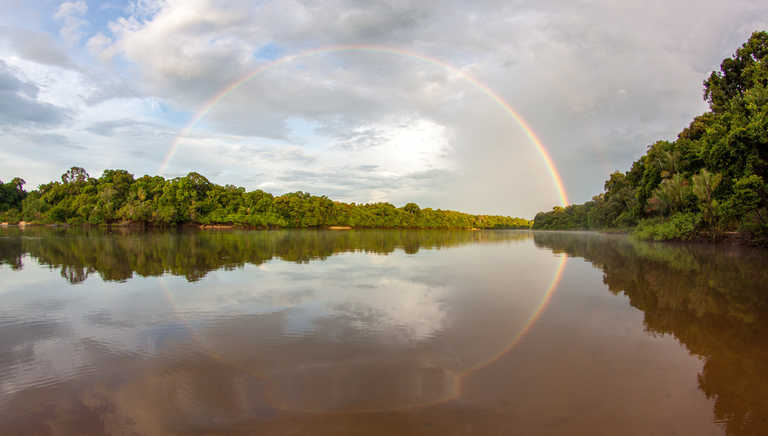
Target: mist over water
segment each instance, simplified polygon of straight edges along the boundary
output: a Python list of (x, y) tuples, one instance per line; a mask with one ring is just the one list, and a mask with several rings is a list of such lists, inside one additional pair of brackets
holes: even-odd
[(346, 433), (389, 434), (759, 434), (768, 431), (768, 386), (763, 380), (768, 360), (768, 299), (764, 251), (704, 246), (644, 244), (621, 237), (592, 234), (513, 231), (242, 231), (118, 232), (9, 228), (0, 232), (0, 434), (239, 434)]

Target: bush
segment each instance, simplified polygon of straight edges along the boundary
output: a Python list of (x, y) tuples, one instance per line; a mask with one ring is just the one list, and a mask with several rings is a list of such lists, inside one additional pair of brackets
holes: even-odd
[(658, 218), (641, 221), (633, 233), (633, 235), (639, 239), (660, 241), (667, 240), (689, 240), (696, 236), (697, 230), (702, 221), (701, 213), (677, 213), (666, 220), (662, 220)]
[(0, 213), (0, 222), (6, 222), (11, 224), (15, 224), (21, 221), (21, 214), (18, 210), (14, 209), (10, 209)]

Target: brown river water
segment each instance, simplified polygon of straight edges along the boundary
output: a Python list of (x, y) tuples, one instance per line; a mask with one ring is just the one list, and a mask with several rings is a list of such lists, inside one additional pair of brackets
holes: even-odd
[(0, 228), (0, 435), (712, 435), (768, 435), (768, 251), (741, 247), (642, 243), (623, 236), (588, 233), (506, 231), (400, 231), (396, 230), (198, 231), (158, 232), (33, 229)]

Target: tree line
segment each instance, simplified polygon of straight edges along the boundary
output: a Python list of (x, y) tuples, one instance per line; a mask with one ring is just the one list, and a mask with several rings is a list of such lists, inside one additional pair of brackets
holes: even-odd
[(409, 203), (400, 208), (385, 202), (366, 204), (346, 203), (303, 192), (295, 192), (277, 196), (260, 190), (248, 191), (244, 188), (231, 185), (216, 185), (198, 173), (192, 172), (183, 177), (169, 179), (159, 176), (144, 176), (137, 178), (126, 170), (118, 169), (105, 170), (99, 178), (91, 177), (83, 168), (73, 167), (61, 176), (61, 180), (44, 184), (29, 193), (24, 190), (25, 181), (17, 177), (7, 184), (0, 183), (0, 221), (12, 223), (21, 221), (45, 224), (55, 223), (105, 225), (120, 223), (137, 223), (154, 226), (166, 226), (183, 224), (218, 225), (230, 225), (255, 228), (304, 228), (334, 226), (346, 226), (364, 228), (529, 228), (531, 224), (527, 219), (492, 215), (474, 215), (448, 210), (421, 208), (416, 203)]
[(536, 229), (584, 229), (633, 228), (635, 234), (644, 239), (666, 240), (705, 237), (718, 238), (728, 231), (738, 231), (754, 243), (768, 245), (768, 106), (768, 32), (754, 32), (747, 42), (731, 57), (722, 61), (719, 71), (714, 71), (703, 83), (703, 94), (711, 109), (696, 118), (671, 141), (659, 141), (649, 146), (647, 152), (625, 172), (614, 172), (604, 184), (604, 191), (586, 203), (554, 208), (550, 211), (537, 214), (532, 225)]

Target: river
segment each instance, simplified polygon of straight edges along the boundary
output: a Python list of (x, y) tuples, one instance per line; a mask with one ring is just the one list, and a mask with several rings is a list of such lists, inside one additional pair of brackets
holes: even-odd
[(355, 230), (208, 231), (114, 231), (10, 227), (0, 230), (0, 435), (72, 434), (157, 435), (205, 434), (420, 435), (755, 435), (768, 433), (768, 252), (759, 249), (701, 244), (657, 244), (634, 241), (626, 236), (571, 232)]

